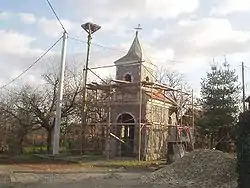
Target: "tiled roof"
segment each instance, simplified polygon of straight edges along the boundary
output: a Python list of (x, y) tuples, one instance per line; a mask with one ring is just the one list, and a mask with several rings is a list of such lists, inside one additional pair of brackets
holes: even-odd
[(170, 97), (164, 94), (162, 90), (156, 89), (158, 90), (155, 90), (151, 92), (152, 91), (147, 91), (147, 95), (150, 96), (151, 99), (153, 99), (169, 103), (175, 105), (176, 105), (176, 102)]

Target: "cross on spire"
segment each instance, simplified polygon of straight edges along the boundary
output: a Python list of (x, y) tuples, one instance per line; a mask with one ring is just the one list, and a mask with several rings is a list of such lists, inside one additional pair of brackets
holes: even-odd
[(136, 37), (141, 29), (142, 31), (142, 28), (140, 24), (139, 23), (135, 29), (136, 31)]

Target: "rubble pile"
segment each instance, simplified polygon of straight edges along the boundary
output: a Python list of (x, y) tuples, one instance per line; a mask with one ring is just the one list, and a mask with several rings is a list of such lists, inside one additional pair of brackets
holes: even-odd
[(165, 167), (146, 176), (140, 177), (140, 183), (146, 184), (150, 184), (157, 187), (161, 185), (165, 187), (172, 188), (232, 188), (236, 188), (237, 184), (236, 159), (225, 153), (215, 150), (196, 150), (186, 155), (182, 158), (171, 164)]

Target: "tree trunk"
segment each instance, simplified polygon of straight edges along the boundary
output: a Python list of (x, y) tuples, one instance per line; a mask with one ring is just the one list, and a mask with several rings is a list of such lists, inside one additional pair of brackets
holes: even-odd
[(52, 141), (52, 135), (53, 129), (47, 129), (47, 153), (48, 155), (51, 151)]
[(19, 144), (18, 148), (19, 146), (19, 153), (22, 154), (23, 154), (23, 139), (25, 138), (21, 137), (19, 140), (18, 146)]
[(212, 133), (210, 137), (210, 149), (213, 149), (214, 143), (214, 133)]
[(220, 142), (216, 145), (216, 149), (217, 149), (224, 152), (228, 152), (228, 146), (229, 142), (227, 141), (229, 141), (227, 135), (229, 131), (229, 130), (226, 129), (228, 128), (223, 128), (223, 127), (219, 129), (218, 140), (216, 141)]

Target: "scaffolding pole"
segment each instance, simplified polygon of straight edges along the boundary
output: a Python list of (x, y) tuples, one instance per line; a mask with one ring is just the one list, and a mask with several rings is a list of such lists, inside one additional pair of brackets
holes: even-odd
[(193, 135), (192, 147), (194, 147), (191, 149), (194, 149), (195, 137), (195, 126), (194, 111), (194, 92), (192, 88), (192, 121)]
[(183, 95), (182, 90), (183, 92), (183, 87), (181, 84), (181, 93), (180, 106), (180, 124), (182, 127), (183, 121), (182, 116), (183, 116), (182, 112), (183, 114)]
[(85, 141), (85, 132), (87, 120), (87, 87), (87, 79), (88, 73), (89, 67), (88, 69), (89, 63), (89, 59), (91, 43), (91, 33), (88, 34), (87, 49), (87, 55), (86, 60), (85, 69), (83, 69), (83, 91), (82, 96), (83, 100), (82, 111), (82, 115), (81, 119), (82, 123), (82, 128), (81, 133), (82, 131), (81, 150), (81, 156), (83, 153)]
[(142, 160), (141, 159), (141, 131), (142, 133), (141, 127), (142, 113), (141, 115), (142, 111), (142, 86), (141, 82), (142, 78), (142, 64), (140, 64), (140, 78), (139, 93), (139, 127), (138, 131), (139, 129), (138, 142), (138, 161)]
[(110, 86), (108, 101), (108, 119), (107, 134), (107, 146), (106, 157), (108, 161), (110, 158), (110, 152), (111, 148), (110, 143), (111, 139), (110, 141), (110, 134), (111, 130), (110, 132), (111, 126), (111, 88)]

